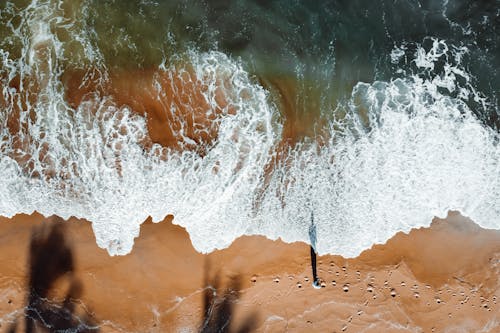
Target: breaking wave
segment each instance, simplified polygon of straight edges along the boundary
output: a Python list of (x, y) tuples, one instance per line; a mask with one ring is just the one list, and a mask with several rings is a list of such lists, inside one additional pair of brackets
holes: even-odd
[[(110, 74), (95, 43), (55, 13), (61, 9), (50, 2), (36, 2), (20, 14), (22, 19), (18, 26), (12, 26), (11, 42), (23, 45), (20, 54), (12, 54), (5, 40), (0, 49), (2, 95), (0, 99), (0, 215), (10, 217), (16, 214), (37, 211), (44, 215), (75, 216), (91, 221), (98, 245), (113, 255), (130, 253), (142, 222), (150, 215), (156, 223), (173, 214), (174, 222), (186, 228), (196, 249), (204, 253), (228, 246), (241, 235), (261, 234), (273, 239), (312, 242), (319, 253), (333, 253), (351, 257), (377, 243), (383, 243), (397, 232), (428, 225), (434, 216), (445, 216), (448, 210), (458, 210), (485, 228), (500, 229), (500, 159), (499, 134), (479, 120), (472, 108), (492, 108), (487, 99), (474, 89), (473, 79), (460, 63), (468, 48), (450, 46), (444, 41), (431, 38), (431, 48), (420, 45), (400, 45), (389, 54), (396, 69), (392, 80), (356, 84), (349, 100), (340, 105), (343, 116), (335, 110), (320, 110), (330, 116), (317, 140), (305, 140), (279, 154), (283, 124), (279, 106), (267, 91), (244, 68), (242, 62), (217, 51), (204, 52), (191, 48), (178, 61), (165, 61), (154, 69), (151, 95), (163, 104), (177, 145), (170, 147), (151, 142), (147, 115), (117, 101), (116, 97), (100, 88), (110, 83)], [(97, 82), (76, 106), (69, 102), (64, 82), (65, 69), (76, 56), (68, 51), (69, 44), (54, 32), (54, 26), (63, 26), (82, 49), (80, 62), (92, 64), (93, 70), (83, 74), (82, 87), (91, 81)], [(190, 100), (182, 88), (191, 85), (199, 87), (199, 100)], [(316, 232), (311, 238), (311, 226)]]

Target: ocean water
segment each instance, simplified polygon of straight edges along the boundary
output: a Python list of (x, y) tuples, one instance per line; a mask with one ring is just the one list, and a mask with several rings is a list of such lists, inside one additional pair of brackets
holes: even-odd
[(500, 229), (500, 88), (498, 31), (500, 27), (500, 1), (283, 1), (183, 1), (9, 0), (0, 5), (0, 216), (39, 212), (43, 214), (85, 218), (92, 223), (98, 245), (114, 256), (130, 253), (141, 224), (149, 215), (156, 223), (173, 214), (175, 223), (187, 228), (195, 248), (203, 253), (226, 247), (241, 235), (264, 235), (272, 239), (312, 242), (317, 251), (352, 257), (401, 231), (429, 225), (434, 216), (444, 217), (448, 210), (458, 210), (485, 228)]

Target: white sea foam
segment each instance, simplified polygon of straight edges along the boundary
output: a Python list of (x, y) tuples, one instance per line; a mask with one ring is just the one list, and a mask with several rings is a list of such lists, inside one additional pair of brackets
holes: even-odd
[[(266, 195), (256, 228), (251, 231), (290, 241), (311, 239), (308, 227), (313, 221), (316, 227), (316, 249), (321, 253), (338, 253), (351, 258), (376, 243), (383, 243), (398, 232), (429, 225), (434, 216), (445, 217), (448, 210), (458, 210), (485, 228), (500, 229), (500, 150), (498, 133), (479, 122), (462, 99), (450, 97), (439, 92), (439, 87), (444, 87), (450, 92), (460, 89), (458, 96), (466, 99), (470, 97), (485, 107), (486, 101), (471, 85), (471, 78), (460, 68), (448, 63), (443, 69), (444, 73), (432, 76), (414, 74), (388, 82), (360, 83), (354, 88), (347, 118), (341, 125), (343, 132), (332, 129), (329, 143), (322, 146), (315, 145), (300, 147), (291, 155), (288, 162), (291, 166), (283, 167), (275, 173)], [(418, 47), (415, 61), (419, 69), (433, 67), (435, 62), (451, 56), (457, 61), (466, 50), (459, 48), (451, 52), (443, 41), (435, 40), (429, 50)], [(456, 83), (459, 75), (462, 83)]]
[[(278, 165), (267, 180), (264, 173), (279, 139), (282, 128), (266, 91), (253, 81), (238, 62), (219, 52), (190, 52), (188, 59), (196, 77), (209, 88), (203, 94), (210, 107), (205, 112), (214, 112), (217, 86), (224, 80), (228, 107), (214, 120), (218, 125), (218, 137), (203, 156), (192, 150), (180, 152), (164, 150), (168, 156), (166, 160), (144, 150), (141, 142), (148, 134), (145, 120), (127, 107), (118, 107), (109, 97), (95, 95), (73, 110), (65, 101), (61, 79), (64, 57), (64, 44), (50, 31), (55, 9), (50, 1), (42, 1), (27, 9), (18, 35), (25, 45), (20, 59), (15, 59), (5, 50), (0, 50), (3, 97), (8, 103), (0, 112), (2, 123), (0, 149), (0, 215), (6, 216), (37, 211), (45, 215), (76, 216), (91, 220), (98, 244), (113, 254), (125, 254), (131, 251), (141, 223), (150, 215), (156, 222), (173, 213), (175, 222), (187, 228), (195, 249), (204, 252), (228, 246), (234, 239), (244, 234), (261, 234), (273, 239), (313, 242), (319, 252), (355, 256), (375, 243), (382, 243), (397, 232), (428, 225), (434, 216), (444, 216), (449, 209), (457, 209), (484, 227), (500, 229), (499, 135), (478, 121), (463, 100), (471, 97), (485, 108), (487, 101), (473, 89), (470, 77), (459, 65), (449, 63), (440, 75), (425, 76), (408, 73), (405, 77), (388, 82), (360, 83), (354, 88), (346, 119), (331, 124), (326, 145), (303, 144), (290, 151), (287, 160)], [(37, 77), (39, 94), (21, 113), (21, 122), (27, 125), (14, 135), (7, 128), (6, 121), (29, 90), (9, 88), (7, 82), (15, 76)], [(419, 47), (416, 55), (403, 55), (407, 48), (399, 48), (392, 62), (413, 57), (416, 65), (424, 71), (432, 71), (436, 62), (453, 54), (459, 64), (461, 51), (451, 51), (443, 41), (436, 41), (430, 50)], [(84, 56), (104, 72), (100, 79), (106, 80), (105, 68), (101, 67), (99, 49), (79, 34), (85, 49)], [(157, 72), (182, 73), (183, 67), (160, 66)], [(448, 93), (459, 92), (454, 98), (442, 92), (443, 87)], [(178, 132), (185, 142), (190, 143), (189, 138)], [(233, 115), (228, 109), (233, 107), (237, 112)], [(154, 146), (152, 151), (164, 148)]]
[[(438, 99), (431, 97), (422, 84), (407, 80), (396, 80), (392, 82), (359, 83), (355, 88), (352, 107), (353, 127), (340, 137), (334, 133), (328, 145), (321, 147), (313, 146), (296, 153), (292, 160), (292, 167), (282, 171), (285, 177), (276, 175), (265, 200), (259, 227), (252, 231), (262, 233), (272, 238), (280, 237), (287, 241), (309, 240), (307, 225), (314, 219), (317, 238), (316, 249), (321, 253), (338, 253), (352, 258), (375, 243), (383, 243), (399, 231), (407, 232), (412, 228), (428, 226), (434, 216), (445, 217), (448, 210), (459, 210), (485, 228), (499, 228), (500, 198), (498, 135), (485, 127), (473, 117), (463, 102), (442, 96)], [(362, 121), (355, 119), (362, 106), (368, 109), (371, 129), (367, 130)], [(277, 199), (272, 193), (281, 193), (283, 198)], [(361, 105), (354, 104), (355, 99), (361, 101)], [(286, 203), (283, 209), (279, 203)]]
[[(273, 112), (267, 101), (267, 94), (262, 88), (252, 83), (239, 64), (218, 52), (201, 53), (191, 52), (190, 58), (196, 77), (208, 87), (203, 97), (212, 106), (215, 102), (216, 86), (224, 79), (227, 87), (226, 97), (228, 105), (218, 123), (218, 138), (203, 157), (192, 151), (177, 152), (169, 151), (166, 162), (144, 151), (140, 142), (147, 134), (145, 119), (134, 114), (126, 107), (119, 108), (107, 97), (96, 97), (83, 103), (74, 111), (64, 100), (58, 62), (63, 58), (63, 46), (46, 26), (53, 11), (48, 1), (46, 8), (37, 3), (27, 10), (26, 26), (32, 27), (23, 58), (18, 61), (10, 59), (7, 52), (2, 52), (3, 72), (8, 79), (16, 75), (35, 76), (42, 83), (38, 97), (21, 116), (21, 122), (28, 125), (13, 136), (4, 124), (2, 131), (0, 191), (0, 214), (6, 216), (37, 211), (45, 215), (55, 214), (66, 218), (73, 216), (85, 218), (92, 222), (98, 245), (107, 249), (112, 254), (124, 254), (130, 252), (140, 224), (149, 216), (158, 222), (168, 214), (174, 214), (177, 221), (187, 227), (197, 237), (203, 236), (207, 247), (228, 246), (236, 235), (243, 234), (246, 227), (239, 223), (227, 223), (223, 217), (234, 217), (239, 210), (246, 212), (252, 204), (249, 193), (257, 187), (275, 141), (275, 130), (279, 131), (280, 125), (272, 125)], [(11, 102), (1, 111), (4, 122), (15, 111), (14, 103), (29, 93), (10, 89), (5, 81), (3, 92), (4, 99)], [(166, 72), (182, 74), (182, 68), (166, 68)], [(22, 153), (31, 163), (22, 163), (15, 157)], [(235, 116), (226, 113), (231, 106), (237, 110)], [(28, 117), (29, 110), (37, 114), (33, 120)], [(225, 229), (214, 238), (213, 230)], [(214, 107), (205, 112), (213, 112)]]

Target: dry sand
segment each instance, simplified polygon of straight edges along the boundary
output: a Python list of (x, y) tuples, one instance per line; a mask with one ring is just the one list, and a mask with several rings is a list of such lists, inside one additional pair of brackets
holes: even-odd
[[(97, 248), (90, 223), (75, 218), (63, 224), (66, 246), (73, 256), (72, 267), (50, 287), (47, 296), (53, 306), (62, 303), (68, 293), (73, 297), (65, 306), (79, 318), (86, 316), (103, 332), (195, 332), (206, 323), (206, 332), (215, 331), (215, 327), (227, 325), (231, 332), (444, 332), (500, 332), (500, 311), (497, 303), (500, 295), (500, 232), (483, 229), (457, 214), (452, 214), (445, 220), (435, 219), (430, 228), (414, 230), (407, 234), (399, 233), (385, 244), (375, 246), (353, 259), (345, 259), (339, 256), (318, 256), (318, 272), (325, 285), (320, 290), (312, 288), (309, 247), (301, 243), (287, 244), (257, 236), (245, 236), (235, 241), (229, 248), (203, 256), (194, 250), (184, 229), (171, 223), (170, 219), (158, 224), (146, 222), (131, 254), (121, 257), (110, 257), (105, 250)], [(17, 332), (24, 332), (24, 317), (30, 269), (28, 264), (30, 240), (33, 230), (37, 231), (34, 259), (39, 258), (41, 253), (54, 253), (65, 247), (62, 240), (53, 240), (50, 246), (43, 242), (54, 222), (45, 222), (42, 216), (35, 214), (31, 216), (20, 215), (10, 220), (3, 217), (0, 221), (0, 332), (9, 332), (13, 322), (18, 321)]]

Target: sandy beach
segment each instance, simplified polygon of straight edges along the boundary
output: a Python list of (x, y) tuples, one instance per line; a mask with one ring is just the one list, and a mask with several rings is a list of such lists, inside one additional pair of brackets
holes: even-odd
[[(112, 257), (96, 246), (90, 223), (75, 218), (62, 223), (56, 218), (45, 219), (39, 215), (19, 215), (11, 219), (2, 218), (0, 222), (1, 265), (0, 284), (0, 332), (24, 332), (29, 287), (37, 260), (45, 260), (40, 274), (48, 276), (66, 262), (65, 268), (49, 284), (46, 298), (42, 302), (58, 309), (64, 308), (76, 318), (77, 326), (86, 323), (90, 331), (111, 332), (213, 332), (221, 329), (226, 332), (497, 332), (500, 325), (498, 298), (500, 294), (500, 232), (483, 229), (454, 212), (445, 220), (435, 219), (430, 227), (397, 234), (384, 245), (377, 245), (353, 259), (331, 256), (318, 256), (318, 274), (323, 283), (321, 289), (314, 289), (311, 284), (311, 269), (308, 245), (301, 243), (287, 244), (257, 236), (246, 236), (237, 240), (228, 248), (204, 256), (194, 250), (184, 229), (171, 223), (171, 219), (155, 224), (148, 221), (141, 226), (141, 233), (130, 255)], [(72, 264), (55, 258), (70, 254)]]

